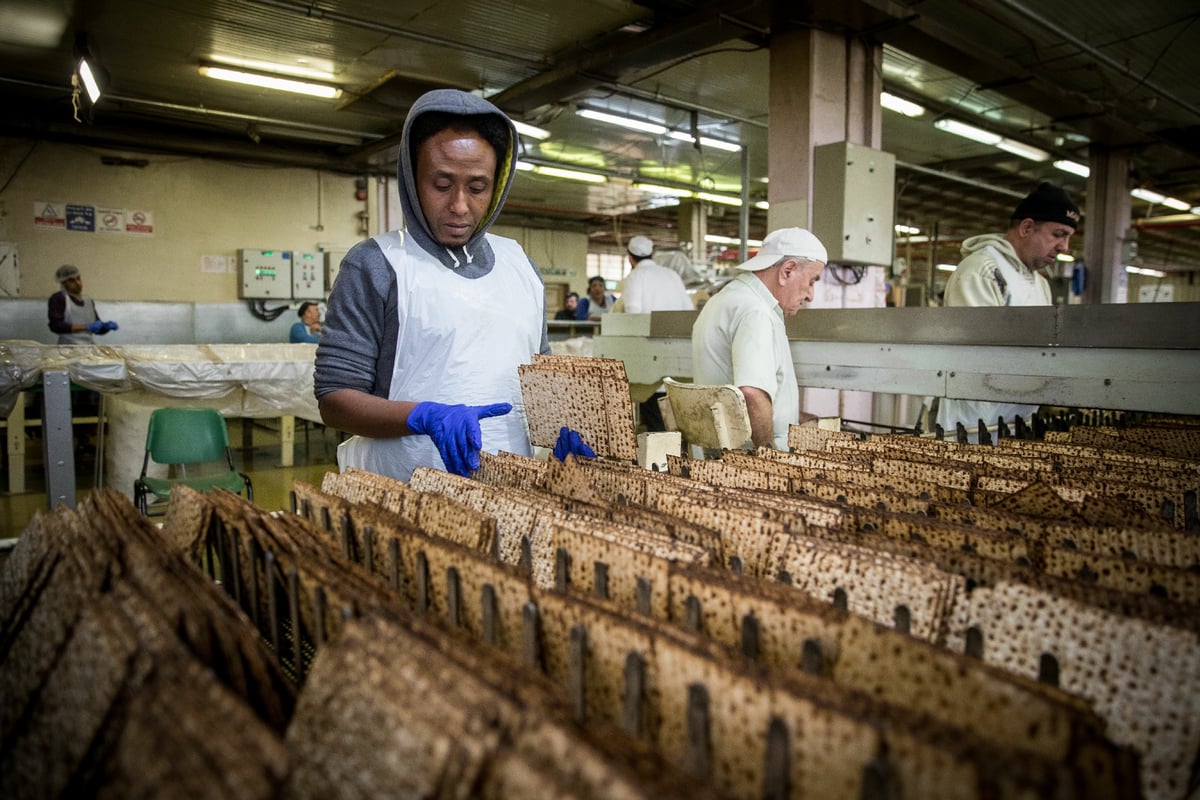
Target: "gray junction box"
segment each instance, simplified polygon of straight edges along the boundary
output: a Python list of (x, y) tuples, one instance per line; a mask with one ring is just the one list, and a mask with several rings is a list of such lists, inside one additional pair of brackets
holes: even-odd
[(889, 265), (893, 262), (895, 157), (890, 153), (846, 142), (816, 146), (813, 151), (813, 232), (827, 248), (830, 263), (854, 265)]

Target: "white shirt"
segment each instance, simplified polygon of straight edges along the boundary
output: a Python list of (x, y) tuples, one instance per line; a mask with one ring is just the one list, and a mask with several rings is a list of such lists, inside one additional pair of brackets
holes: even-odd
[(649, 313), (653, 311), (686, 310), (694, 310), (694, 305), (679, 274), (669, 268), (659, 265), (651, 259), (642, 259), (624, 279), (622, 286), (622, 299), (626, 313)]
[(718, 291), (704, 306), (694, 324), (692, 334), (693, 378), (696, 384), (751, 386), (768, 393), (772, 402), (774, 444), (777, 449), (786, 451), (789, 425), (798, 424), (800, 411), (799, 394), (782, 309), (763, 283), (753, 273), (743, 272)]

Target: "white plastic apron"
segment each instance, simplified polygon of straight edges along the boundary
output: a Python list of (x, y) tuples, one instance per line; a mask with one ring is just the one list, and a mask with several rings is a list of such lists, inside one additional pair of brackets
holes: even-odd
[[(484, 451), (493, 453), (502, 450), (528, 456), (531, 452), (517, 369), (539, 351), (544, 317), (544, 291), (519, 244), (509, 239), (487, 235), (497, 261), (489, 274), (477, 279), (463, 279), (442, 265), (409, 238), (396, 231), (374, 237), (396, 273), (400, 326), (389, 399), (475, 405), (510, 402), (514, 408), (508, 415), (480, 420)], [(378, 439), (354, 436), (338, 447), (339, 468), (356, 467), (407, 481), (418, 465), (446, 469), (431, 438), (424, 435)]]
[[(1015, 424), (1015, 418), (1018, 414), (1028, 424), (1039, 406), (1035, 405), (941, 398), (937, 419), (947, 433), (953, 433), (956, 421), (961, 421), (968, 432), (970, 441), (976, 444), (978, 440), (978, 420), (982, 418), (987, 426), (995, 426), (1002, 415), (1011, 430)], [(986, 253), (996, 265), (1006, 285), (1006, 305), (1011, 306), (1044, 306), (1050, 304), (1036, 274), (1019, 270), (1002, 253), (989, 245)]]
[[(68, 292), (62, 290), (65, 300), (64, 322), (69, 325), (79, 324), (86, 325), (97, 319), (93, 300), (89, 297), (84, 297), (82, 306), (76, 305)], [(57, 344), (90, 344), (94, 342), (93, 335), (87, 331), (83, 331), (67, 334), (59, 334)]]

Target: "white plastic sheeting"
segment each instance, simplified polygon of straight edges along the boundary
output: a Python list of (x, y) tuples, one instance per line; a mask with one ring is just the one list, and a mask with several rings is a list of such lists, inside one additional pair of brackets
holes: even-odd
[(176, 345), (112, 346), (94, 345), (43, 345), (30, 342), (0, 341), (0, 416), (9, 416), (21, 392), (39, 384), (45, 371), (66, 371), (72, 382), (105, 395), (105, 486), (132, 495), (133, 483), (140, 473), (150, 412), (158, 407), (179, 406), (214, 408), (226, 417), (298, 417), (317, 422), (321, 421), (313, 389), (313, 372), (316, 344)]

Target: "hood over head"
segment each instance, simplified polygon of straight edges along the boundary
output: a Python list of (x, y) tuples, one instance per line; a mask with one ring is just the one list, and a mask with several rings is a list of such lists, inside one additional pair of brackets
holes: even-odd
[[(439, 89), (425, 93), (413, 104), (405, 121), (398, 156), (397, 174), (400, 200), (407, 232), (422, 248), (436, 257), (447, 267), (455, 268), (467, 264), (488, 268), (493, 264), (494, 256), (484, 237), (501, 210), (515, 174), (516, 154), (516, 132), (511, 120), (492, 103), (473, 94), (453, 89)], [(439, 112), (459, 116), (492, 115), (498, 118), (507, 132), (506, 150), (497, 154), (497, 172), (491, 200), (484, 218), (465, 245), (449, 247), (438, 243), (431, 232), (422, 209), (416, 187), (416, 155), (411, 146), (411, 136), (414, 120), (429, 112)]]

